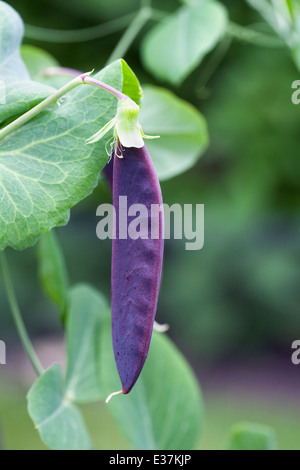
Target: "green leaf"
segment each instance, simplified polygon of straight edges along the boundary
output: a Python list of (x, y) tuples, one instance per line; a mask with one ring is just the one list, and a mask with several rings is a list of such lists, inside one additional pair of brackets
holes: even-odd
[(143, 87), (144, 96), (140, 119), (145, 134), (154, 135), (160, 135), (160, 139), (145, 141), (150, 153), (160, 180), (165, 180), (180, 174), (189, 169), (195, 164), (207, 148), (209, 139), (206, 122), (203, 116), (190, 104), (178, 98), (171, 92), (164, 89), (151, 86)]
[(40, 48), (34, 46), (28, 45), (23, 45), (21, 48), (21, 55), (24, 62), (30, 74), (31, 79), (38, 82), (44, 78), (43, 75), (44, 70), (49, 67), (55, 67), (59, 66), (58, 61), (50, 54), (44, 50)]
[(265, 20), (281, 38), (285, 41), (286, 45), (290, 48), (294, 62), (299, 71), (300, 69), (300, 5), (299, 1), (292, 1), (282, 0), (278, 1), (260, 0), (246, 0), (249, 5), (253, 8), (256, 9)]
[(19, 49), (23, 34), (23, 23), (19, 15), (10, 6), (5, 3), (0, 1), (0, 79), (1, 91), (0, 96), (1, 104), (0, 124), (3, 124), (7, 121), (24, 113), (50, 95), (54, 91), (52, 87), (39, 84), (29, 80), (29, 74), (21, 58)]
[[(23, 22), (17, 13), (9, 6), (5, 2), (0, 2), (0, 77), (4, 82), (3, 89), (1, 92), (1, 105), (0, 124), (1, 124), (26, 112), (46, 98), (54, 92), (52, 85), (49, 80), (46, 86), (29, 80), (29, 73), (21, 58), (19, 49), (21, 40), (23, 35)], [(24, 56), (31, 65), (32, 79), (36, 78), (38, 70), (45, 65), (46, 61), (50, 66), (50, 56), (45, 52), (31, 46), (23, 46)], [(54, 65), (53, 58), (51, 64)]]
[(59, 88), (61, 87), (70, 80), (70, 77), (65, 77), (65, 75), (61, 81), (61, 79), (57, 80), (57, 77), (45, 77), (44, 73), (47, 68), (52, 67), (59, 67), (58, 61), (50, 54), (46, 51), (40, 48), (30, 45), (23, 45), (21, 48), (21, 56), (29, 72), (31, 79), (37, 82), (52, 86), (55, 88)]
[[(197, 445), (202, 423), (202, 407), (200, 391), (197, 381), (186, 361), (171, 341), (162, 334), (154, 333), (151, 344), (149, 356), (141, 375), (132, 391), (127, 395), (120, 395), (113, 397), (107, 406), (126, 437), (137, 450), (191, 450)], [(103, 330), (102, 347), (103, 351), (102, 360), (102, 380), (107, 394), (122, 389), (117, 373), (112, 350), (110, 325)]]
[(67, 400), (64, 394), (64, 385), (60, 367), (55, 364), (42, 375), (35, 383), (28, 394), (28, 412), (36, 427), (44, 443), (52, 450), (92, 450), (92, 445), (86, 427), (80, 412), (77, 407)]
[(122, 59), (121, 59), (123, 75), (123, 86), (122, 91), (125, 95), (130, 96), (133, 101), (134, 101), (139, 105), (143, 95), (141, 87), (139, 82), (136, 76), (126, 62)]
[(38, 270), (40, 282), (44, 292), (47, 297), (58, 306), (63, 317), (65, 316), (68, 291), (68, 276), (63, 253), (59, 244), (54, 229), (52, 231), (44, 234), (41, 239), (38, 245), (38, 262), (39, 260)]
[[(64, 73), (52, 75), (45, 75), (45, 70), (49, 68), (55, 67), (59, 67), (58, 61), (50, 54), (46, 51), (37, 47), (28, 45), (23, 45), (21, 48), (21, 55), (24, 62), (30, 74), (32, 80), (54, 88), (58, 89), (62, 87), (69, 82), (72, 77), (69, 75)], [(78, 71), (78, 76), (80, 73)]]
[(249, 423), (241, 423), (236, 425), (232, 428), (231, 433), (226, 446), (226, 450), (235, 450), (239, 451), (244, 450), (250, 450), (271, 451), (277, 449), (275, 434), (272, 428), (265, 426), (257, 424)]
[(169, 15), (164, 21), (153, 28), (146, 36), (142, 44), (142, 58), (147, 69), (161, 80), (165, 80), (175, 85), (180, 85), (183, 81), (201, 62), (205, 55), (211, 51), (221, 39), (225, 31), (227, 20), (227, 14), (226, 10), (222, 4), (212, 1), (205, 1), (199, 5), (183, 6), (172, 15)]
[(109, 317), (109, 308), (106, 301), (103, 296), (94, 289), (86, 285), (78, 285), (71, 290), (70, 297), (70, 306), (67, 318), (67, 352), (68, 362), (66, 380), (66, 394), (73, 402), (82, 403), (86, 403), (96, 401), (104, 398), (105, 396), (99, 384), (100, 362), (101, 353), (99, 345), (100, 333), (104, 319)]
[(291, 17), (294, 18), (293, 4), (293, 0), (286, 0), (286, 3)]
[(5, 103), (1, 105), (0, 124), (3, 124), (7, 121), (20, 115), (28, 111), (33, 107), (52, 94), (56, 90), (47, 86), (31, 81), (26, 81), (20, 82), (13, 82), (5, 85)]
[(7, 3), (0, 1), (0, 78), (7, 83), (13, 81), (17, 81), (29, 79), (29, 74), (21, 58), (19, 49), (24, 32), (24, 28), (22, 20), (18, 13), (11, 7)]
[[(113, 95), (94, 87), (83, 85), (68, 94), (63, 101), (50, 107), (22, 128), (16, 133), (0, 143), (0, 251), (9, 246), (18, 249), (23, 249), (35, 243), (42, 233), (67, 222), (69, 218), (69, 209), (90, 194), (98, 182), (99, 173), (106, 163), (105, 141), (95, 145), (85, 145), (86, 139), (96, 132), (116, 114), (117, 101)], [(117, 61), (95, 76), (118, 89), (122, 89), (122, 66), (120, 61)]]

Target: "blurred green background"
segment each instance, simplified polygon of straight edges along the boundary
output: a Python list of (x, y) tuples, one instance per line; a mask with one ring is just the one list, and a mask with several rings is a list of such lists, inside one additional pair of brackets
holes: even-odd
[[(182, 175), (161, 184), (165, 203), (205, 203), (205, 247), (199, 252), (184, 251), (184, 242), (167, 241), (162, 285), (157, 320), (170, 324), (170, 335), (191, 363), (203, 387), (206, 406), (206, 418), (201, 448), (220, 448), (230, 425), (239, 420), (249, 420), (271, 425), (276, 429), (280, 449), (300, 449), (300, 381), (298, 368), (291, 364), (291, 343), (300, 337), (299, 240), (300, 216), (299, 108), (291, 103), (291, 84), (299, 75), (286, 49), (262, 48), (239, 42), (233, 42), (226, 55), (208, 83), (204, 85), (209, 57), (191, 74), (179, 88), (167, 86), (177, 95), (189, 101), (201, 111), (207, 119), (211, 143), (210, 147), (194, 168)], [(111, 197), (103, 181), (90, 197), (73, 209), (69, 226), (57, 230), (64, 252), (72, 283), (87, 281), (104, 292), (109, 299), (110, 285), (110, 242), (98, 241), (95, 235), (97, 206)], [(7, 342), (8, 365), (0, 370), (0, 420), (5, 448), (43, 448), (26, 413), (24, 391), (30, 382), (19, 370), (17, 338), (9, 313), (2, 284), (0, 282), (1, 314), (1, 338)], [(98, 24), (135, 10), (139, 0), (124, 1), (120, 0), (44, 0), (38, 7), (35, 1), (17, 0), (6, 2), (18, 10), (26, 23), (49, 28), (74, 29)], [(10, 252), (13, 273), (20, 302), (31, 335), (46, 346), (63, 335), (57, 312), (44, 298), (37, 283), (35, 247), (22, 253)], [(93, 41), (71, 44), (58, 44), (25, 39), (23, 43), (37, 45), (52, 54), (62, 65), (85, 71), (102, 68), (122, 33), (118, 32)], [(125, 448), (127, 444), (114, 426), (104, 407), (85, 407), (85, 414), (99, 449)], [(125, 58), (143, 84), (167, 85), (154, 79), (142, 66), (139, 49), (141, 32)], [(223, 1), (233, 21), (244, 25), (262, 21), (242, 0)], [(153, 2), (161, 9), (172, 12), (181, 4), (174, 0)], [(45, 361), (51, 363), (53, 359), (50, 353), (45, 355)]]

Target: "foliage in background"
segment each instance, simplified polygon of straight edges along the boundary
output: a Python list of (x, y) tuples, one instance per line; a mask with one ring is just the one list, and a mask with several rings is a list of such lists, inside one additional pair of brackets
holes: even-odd
[(226, 450), (235, 451), (247, 450), (266, 451), (272, 451), (276, 450), (276, 439), (273, 430), (266, 426), (263, 426), (250, 423), (239, 423), (234, 426), (231, 430), (227, 445), (226, 446)]

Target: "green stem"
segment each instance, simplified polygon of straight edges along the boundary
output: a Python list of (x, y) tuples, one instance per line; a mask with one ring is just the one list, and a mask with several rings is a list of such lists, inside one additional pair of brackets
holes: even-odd
[(27, 24), (25, 27), (25, 37), (28, 39), (56, 43), (73, 43), (94, 40), (119, 31), (127, 27), (132, 21), (135, 16), (135, 13), (131, 13), (114, 20), (106, 22), (106, 23), (76, 30), (59, 30), (44, 28)]
[[(82, 74), (82, 83), (90, 85), (95, 86), (104, 90), (116, 96), (119, 100), (124, 99), (129, 99), (129, 97), (113, 87), (92, 77), (87, 74)], [(61, 67), (50, 67), (43, 70), (43, 76), (47, 76), (64, 75), (74, 76), (78, 77), (81, 72), (77, 70)]]
[(221, 41), (214, 51), (205, 66), (200, 76), (200, 81), (199, 79), (198, 87), (203, 90), (207, 85), (210, 80), (217, 70), (224, 59), (229, 49), (232, 42), (232, 38), (225, 38), (222, 42)]
[(239, 40), (243, 42), (247, 42), (258, 46), (274, 48), (282, 47), (284, 45), (282, 41), (278, 38), (274, 36), (267, 34), (261, 33), (247, 27), (244, 27), (232, 22), (231, 21), (228, 25), (226, 32), (227, 36), (231, 37), (231, 38)]
[(90, 75), (88, 74), (84, 74), (77, 77), (73, 80), (64, 86), (56, 92), (44, 100), (36, 106), (18, 118), (2, 129), (0, 131), (0, 141), (12, 133), (16, 131), (26, 123), (33, 118), (43, 111), (49, 106), (57, 101), (63, 96), (70, 91), (83, 83), (83, 77)]
[(78, 86), (84, 84), (95, 86), (104, 90), (114, 95), (117, 99), (122, 100), (130, 100), (129, 97), (118, 90), (103, 82), (91, 77), (90, 76), (92, 72), (84, 73), (78, 76), (73, 80), (64, 86), (59, 90), (50, 96), (33, 108), (0, 130), (0, 141), (20, 129), (23, 125), (43, 111), (50, 105), (54, 103), (61, 98), (66, 94)]
[(109, 64), (115, 60), (124, 57), (129, 48), (144, 26), (152, 16), (152, 8), (147, 6), (142, 7), (119, 41), (115, 48), (108, 59), (107, 64)]
[(0, 257), (0, 262), (2, 270), (6, 292), (12, 315), (19, 335), (23, 346), (31, 363), (33, 368), (38, 376), (42, 375), (43, 371), (43, 368), (35, 352), (25, 327), (18, 304), (12, 282), (9, 269), (8, 263), (6, 257), (3, 252)]

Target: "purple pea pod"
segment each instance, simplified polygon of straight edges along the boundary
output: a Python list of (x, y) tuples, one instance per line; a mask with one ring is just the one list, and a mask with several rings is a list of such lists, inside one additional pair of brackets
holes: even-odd
[(104, 168), (104, 170), (103, 171), (110, 190), (112, 190), (113, 180), (113, 169), (114, 155), (114, 151), (112, 152), (112, 156), (111, 158)]
[[(156, 234), (154, 238), (151, 229), (154, 222), (151, 210), (154, 205), (162, 207), (162, 196), (160, 186), (156, 172), (147, 148), (144, 146), (140, 148), (122, 148), (122, 158), (114, 155), (113, 188), (113, 202), (116, 213), (116, 236), (113, 241), (112, 256), (112, 332), (114, 353), (118, 371), (122, 384), (122, 393), (128, 394), (140, 375), (148, 354), (157, 306), (161, 277), (164, 245), (163, 236), (163, 211), (156, 212)], [(147, 233), (140, 233), (140, 238), (132, 239), (128, 234), (124, 236), (124, 227), (120, 227), (120, 219), (125, 215), (119, 201), (120, 196), (126, 196), (128, 209), (134, 204), (142, 204), (147, 210), (147, 220), (143, 222), (143, 227), (147, 226)], [(136, 217), (128, 215), (127, 222), (127, 228)]]
[[(150, 156), (144, 144), (144, 138), (156, 138), (160, 136), (148, 136), (144, 134), (138, 120), (140, 109), (138, 105), (128, 97), (116, 93), (119, 100), (116, 116), (101, 129), (87, 140), (87, 144), (95, 143), (104, 137), (110, 130), (114, 128), (114, 142), (111, 160), (105, 169), (105, 174), (112, 189), (116, 220), (112, 251), (112, 332), (114, 353), (118, 371), (122, 384), (122, 390), (109, 395), (106, 402), (119, 393), (128, 394), (140, 375), (148, 354), (154, 324), (161, 278), (164, 245), (163, 231), (162, 195), (157, 175)], [(133, 236), (131, 229), (132, 223), (135, 228)], [(125, 198), (127, 207), (122, 207)], [(141, 230), (136, 230), (139, 225)]]

